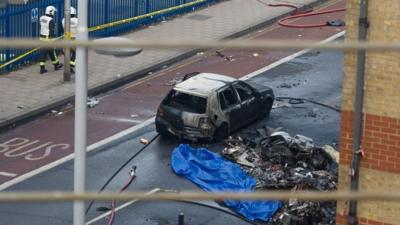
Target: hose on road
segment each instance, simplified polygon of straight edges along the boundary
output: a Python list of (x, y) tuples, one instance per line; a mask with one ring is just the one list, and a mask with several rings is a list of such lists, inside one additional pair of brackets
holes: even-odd
[[(343, 8), (339, 8), (339, 9), (326, 10), (317, 12), (302, 13), (295, 15), (289, 16), (278, 21), (278, 24), (285, 27), (294, 28), (315, 28), (329, 26), (333, 26), (334, 23), (335, 25), (335, 21), (327, 21), (322, 23), (310, 24), (289, 24), (288, 22), (284, 22), (286, 21), (298, 18), (305, 17), (327, 14), (345, 11), (347, 9)], [(339, 27), (342, 24), (338, 22), (337, 23)]]
[[(136, 166), (134, 166), (130, 172), (129, 175), (129, 179), (127, 183), (119, 190), (119, 192), (123, 192), (133, 181), (136, 176), (135, 172), (136, 170)], [(108, 225), (112, 225), (114, 221), (115, 215), (116, 201), (117, 200), (113, 199), (111, 205), (111, 211), (110, 218), (108, 222)]]
[[(125, 167), (136, 157), (143, 151), (155, 140), (159, 137), (159, 134), (157, 134), (145, 145), (137, 152), (130, 157), (127, 161), (118, 168), (100, 189), (99, 192), (103, 191), (108, 185), (124, 167)], [(88, 213), (92, 206), (94, 202), (95, 201), (90, 201), (90, 202), (86, 210), (85, 215)]]
[(341, 8), (326, 10), (324, 10), (316, 12), (311, 8), (304, 11), (300, 11), (300, 9), (298, 6), (291, 4), (270, 4), (266, 3), (261, 0), (256, 0), (260, 3), (267, 6), (272, 7), (287, 7), (292, 8), (295, 10), (292, 14), (292, 15), (279, 20), (278, 24), (284, 27), (293, 28), (314, 28), (330, 26), (344, 26), (344, 21), (340, 20), (327, 21), (322, 23), (308, 24), (290, 24), (289, 21), (295, 19), (304, 17), (308, 17), (326, 14), (341, 12), (346, 10), (345, 8)]

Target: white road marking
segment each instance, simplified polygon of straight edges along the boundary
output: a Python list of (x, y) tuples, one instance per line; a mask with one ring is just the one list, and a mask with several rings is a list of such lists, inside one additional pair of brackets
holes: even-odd
[[(111, 213), (111, 211), (109, 211), (87, 222), (85, 225), (89, 225), (94, 223), (110, 215)], [(132, 200), (123, 204), (122, 205), (115, 208), (115, 212), (116, 212), (138, 201), (138, 199), (134, 199), (136, 200)], [(145, 196), (147, 196), (155, 193), (160, 191), (162, 189), (158, 188), (156, 188), (146, 193)]]
[(0, 176), (13, 177), (17, 176), (17, 174), (6, 172), (0, 171)]
[[(21, 182), (34, 176), (57, 166), (70, 160), (74, 158), (74, 153), (66, 156), (51, 163), (34, 170), (15, 178), (0, 185), (0, 191), (5, 189), (11, 186)], [(146, 126), (154, 122), (155, 117), (153, 117), (140, 124), (134, 126), (109, 137), (91, 145), (87, 149), (87, 153), (120, 138)], [(254, 77), (260, 75), (260, 74), (289, 61), (312, 50), (310, 49), (306, 49), (286, 57), (258, 70), (244, 76), (238, 79), (246, 80)], [(336, 39), (344, 35), (346, 31), (342, 31), (320, 42), (320, 44), (327, 43)]]
[[(278, 66), (282, 64), (290, 61), (297, 57), (298, 57), (311, 51), (313, 49), (305, 49), (298, 52), (281, 59), (269, 65), (251, 73), (239, 78), (241, 80), (247, 80), (259, 75)], [(346, 31), (342, 31), (318, 43), (319, 44), (324, 44), (332, 41), (344, 35)]]
[[(74, 158), (74, 153), (71, 153), (71, 154), (52, 162), (37, 169), (31, 171), (15, 178), (2, 184), (0, 184), (0, 191), (5, 189), (11, 186), (21, 182), (30, 178), (36, 175), (46, 171), (66, 162)], [(152, 117), (142, 123), (129, 128), (109, 137), (102, 140), (91, 145), (87, 147), (87, 152), (90, 152), (100, 147), (108, 144), (116, 140), (134, 132), (140, 129), (149, 125), (154, 122), (155, 117)]]

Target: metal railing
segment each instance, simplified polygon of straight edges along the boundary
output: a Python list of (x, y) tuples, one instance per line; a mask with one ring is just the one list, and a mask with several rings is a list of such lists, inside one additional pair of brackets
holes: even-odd
[(132, 47), (152, 49), (200, 49), (219, 48), (242, 49), (282, 50), (316, 49), (321, 50), (338, 50), (353, 51), (361, 49), (371, 51), (400, 51), (400, 42), (368, 42), (348, 41), (337, 43), (326, 43), (322, 44), (314, 41), (299, 41), (263, 40), (254, 40), (250, 41), (244, 40), (215, 41), (195, 40), (171, 40), (173, 39), (165, 40), (153, 40), (149, 39), (143, 40), (138, 39), (134, 40), (105, 40), (101, 42), (90, 41), (78, 41), (74, 40), (68, 41), (62, 40), (51, 42), (42, 42), (36, 39), (13, 39), (11, 42), (10, 39), (0, 39), (0, 48), (12, 47), (15, 48), (40, 47), (54, 47), (58, 48), (69, 47), (85, 47), (89, 48), (102, 47)]
[[(166, 17), (182, 13), (193, 10), (193, 7), (200, 7), (208, 3), (214, 2), (217, 0), (113, 0), (107, 0), (101, 1), (89, 0), (89, 19), (88, 24), (90, 33), (90, 37), (105, 37), (114, 35), (129, 31), (140, 26), (148, 24), (152, 22), (164, 19)], [(49, 5), (54, 5), (58, 10), (55, 20), (57, 24), (61, 24), (64, 10), (63, 0), (40, 0), (36, 1), (31, 1), (25, 5), (10, 5), (4, 9), (0, 9), (0, 37), (16, 39), (21, 38), (38, 38), (40, 29), (39, 19), (44, 13), (45, 7)], [(5, 48), (0, 50), (0, 72), (6, 72), (25, 64), (35, 61), (38, 56), (37, 48), (32, 49), (22, 48), (17, 49)], [(56, 34), (61, 37), (61, 25), (56, 28)], [(78, 0), (71, 0), (72, 6), (76, 7)], [(117, 10), (123, 6), (124, 10)]]
[(148, 192), (128, 192), (118, 193), (104, 192), (100, 193), (96, 192), (90, 192), (75, 194), (71, 192), (6, 192), (0, 193), (0, 203), (34, 202), (54, 202), (77, 201), (85, 201), (96, 200), (100, 201), (105, 200), (131, 200), (133, 199), (151, 201), (162, 200), (160, 201), (181, 200), (228, 200), (289, 200), (294, 199), (301, 200), (324, 201), (341, 201), (348, 200), (371, 201), (375, 201), (379, 200), (383, 201), (400, 202), (400, 192), (377, 192), (365, 191), (361, 192), (341, 191), (328, 192), (308, 191), (263, 191), (248, 193), (250, 192), (238, 192), (234, 193), (222, 192), (217, 193), (195, 192), (165, 192), (161, 191), (149, 195)]

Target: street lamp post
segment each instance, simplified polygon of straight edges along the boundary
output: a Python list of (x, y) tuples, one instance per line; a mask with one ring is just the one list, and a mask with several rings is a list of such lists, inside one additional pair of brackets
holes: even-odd
[(7, 0), (0, 0), (0, 8), (5, 8), (7, 6), (8, 2)]
[[(98, 54), (107, 55), (112, 55), (116, 57), (126, 57), (133, 56), (138, 54), (143, 50), (139, 48), (129, 47), (97, 47), (94, 49)], [(129, 41), (129, 39), (128, 38), (120, 37), (108, 37), (106, 38), (96, 39), (94, 42), (100, 43), (110, 41)]]
[(4, 8), (8, 6), (6, 5), (20, 5), (27, 4), (29, 0), (0, 0), (0, 8)]
[[(71, 38), (70, 22), (71, 16), (71, 9), (70, 11), (71, 5), (71, 0), (64, 0), (64, 39), (66, 40), (70, 40)], [(65, 49), (64, 47), (64, 69), (63, 78), (64, 82), (69, 81), (71, 80), (70, 63), (70, 48), (66, 47)]]
[[(76, 67), (75, 88), (75, 103), (74, 138), (74, 151), (75, 155), (74, 162), (74, 193), (81, 194), (85, 192), (86, 174), (86, 163), (87, 129), (87, 108), (86, 104), (87, 94), (88, 70), (87, 66), (88, 62), (88, 52), (87, 48), (78, 45), (76, 52), (76, 59), (77, 63)], [(88, 41), (88, 28), (87, 24), (88, 18), (88, 0), (78, 0), (78, 13), (79, 17), (77, 31), (77, 41)], [(73, 206), (73, 225), (85, 225), (85, 201), (74, 201)]]
[[(85, 192), (86, 174), (86, 163), (87, 129), (87, 108), (86, 101), (87, 97), (88, 67), (88, 50), (84, 47), (77, 47), (76, 56), (77, 66), (76, 64), (75, 105), (74, 143), (74, 151), (75, 155), (74, 162), (74, 193), (81, 194)], [(88, 17), (88, 5), (87, 0), (78, 0), (78, 13), (79, 17), (77, 31), (77, 41), (88, 41), (88, 29), (87, 25)], [(100, 54), (104, 54), (118, 56), (120, 57), (131, 56), (138, 54), (143, 50), (135, 48), (121, 48), (117, 49), (113, 48), (100, 48)], [(85, 225), (85, 205), (84, 201), (74, 201), (73, 206), (73, 225)]]

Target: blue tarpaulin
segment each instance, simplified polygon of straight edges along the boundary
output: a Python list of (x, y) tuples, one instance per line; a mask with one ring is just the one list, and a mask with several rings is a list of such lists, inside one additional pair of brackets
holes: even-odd
[[(228, 161), (219, 155), (210, 151), (205, 148), (192, 149), (188, 144), (182, 144), (173, 150), (171, 161), (171, 165), (174, 172), (187, 178), (208, 192), (253, 192), (257, 181), (253, 177), (249, 176), (236, 164)], [(253, 220), (260, 219), (258, 220), (268, 221), (280, 207), (281, 203), (278, 201), (247, 201), (225, 200), (225, 204), (248, 219)]]

